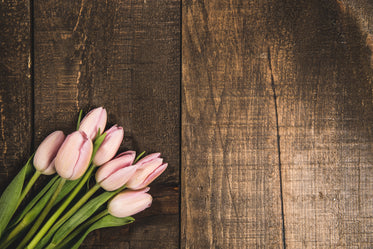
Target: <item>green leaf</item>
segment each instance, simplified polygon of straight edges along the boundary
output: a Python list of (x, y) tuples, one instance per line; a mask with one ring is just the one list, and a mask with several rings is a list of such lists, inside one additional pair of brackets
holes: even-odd
[(12, 221), (10, 227), (12, 227), (21, 221), (23, 218), (36, 204), (46, 193), (56, 181), (59, 176), (54, 176), (43, 189), (34, 197), (32, 201), (29, 202), (29, 203), (22, 211), (15, 220)]
[[(54, 205), (58, 204), (61, 200), (75, 188), (78, 183), (79, 183), (80, 179), (76, 179), (78, 180), (71, 181), (67, 181), (64, 185), (61, 191), (58, 196)], [(43, 245), (46, 245), (49, 241), (53, 235), (54, 234), (50, 234), (48, 232), (38, 244), (35, 248), (43, 248)], [(53, 194), (54, 190), (52, 190), (48, 198), (48, 201), (52, 194)], [(58, 186), (58, 182), (54, 185)], [(40, 213), (41, 209), (39, 212)]]
[(103, 142), (107, 134), (106, 132), (101, 135), (100, 134), (99, 136), (100, 130), (99, 128), (98, 133), (94, 141), (93, 146), (93, 150), (92, 154), (89, 165), (90, 164), (92, 163), (93, 159), (94, 158), (97, 151)]
[[(27, 215), (27, 220), (31, 222), (32, 222), (45, 206), (48, 201), (55, 191), (58, 185), (57, 179), (59, 179), (59, 176), (55, 176), (47, 185), (26, 207), (18, 218), (15, 223), (16, 224), (21, 220)], [(67, 181), (64, 185), (60, 193), (59, 193), (55, 202), (53, 205), (54, 206), (63, 199), (66, 195), (70, 193), (73, 188), (79, 183), (79, 179), (74, 181)]]
[[(59, 182), (58, 183), (59, 176), (55, 176), (31, 202), (20, 215), (9, 230), (11, 237), (6, 239), (13, 240), (20, 235), (18, 234), (29, 226), (40, 214), (56, 190), (58, 186)], [(54, 206), (60, 201), (77, 185), (79, 181), (75, 180), (76, 181), (70, 181), (66, 182), (53, 205)]]
[(100, 195), (88, 202), (82, 207), (69, 219), (63, 224), (55, 234), (52, 240), (52, 243), (56, 243), (56, 244), (64, 238), (69, 234), (78, 226), (90, 217), (106, 202), (113, 196), (115, 195), (115, 192), (104, 192), (104, 193)]
[(8, 245), (18, 238), (22, 232), (23, 231), (31, 225), (33, 221), (37, 218), (53, 194), (56, 190), (58, 186), (59, 181), (52, 181), (53, 179), (49, 182), (53, 182), (52, 186), (49, 189), (35, 205), (23, 215), (23, 212), (20, 217), (15, 224), (14, 227), (10, 227), (7, 231), (7, 234), (4, 241), (4, 244), (1, 244), (0, 247)]
[(34, 206), (23, 218), (21, 221), (27, 223), (24, 225), (28, 225), (34, 221), (38, 216), (48, 202), (50, 198), (56, 190), (59, 184), (59, 181), (55, 181), (49, 190)]
[(0, 237), (1, 237), (8, 224), (17, 208), (18, 202), (21, 195), (25, 180), (29, 173), (32, 172), (33, 168), (31, 161), (33, 157), (32, 155), (26, 164), (12, 181), (5, 190), (2, 195), (0, 199)]
[(109, 214), (109, 215), (105, 216), (90, 226), (84, 233), (78, 234), (72, 238), (67, 238), (67, 240), (63, 241), (63, 244), (57, 246), (56, 249), (78, 249), (79, 247), (90, 232), (101, 228), (112, 227), (114, 227), (126, 225), (132, 223), (135, 219), (131, 217), (119, 218), (113, 216)]
[[(104, 140), (107, 134), (106, 132), (101, 135), (97, 136), (97, 137), (94, 142), (93, 150), (93, 154), (95, 154), (100, 146)], [(100, 132), (100, 129), (99, 130)]]

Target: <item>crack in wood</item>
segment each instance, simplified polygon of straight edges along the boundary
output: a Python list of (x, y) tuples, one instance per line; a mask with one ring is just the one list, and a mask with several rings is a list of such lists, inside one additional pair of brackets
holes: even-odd
[(84, 7), (84, 0), (82, 0), (81, 3), (81, 4), (78, 16), (77, 21), (73, 29), (73, 33), (76, 31), (80, 21), (80, 17), (82, 16), (82, 12)]
[(35, 150), (35, 24), (34, 22), (35, 18), (34, 1), (32, 0), (30, 2), (29, 8), (30, 14), (30, 44), (29, 57), (28, 66), (30, 78), (30, 87), (31, 91), (30, 96), (31, 106), (30, 110), (32, 114), (31, 117), (31, 128), (30, 126), (31, 133), (30, 150), (30, 154), (34, 152)]
[(281, 156), (280, 141), (279, 128), (278, 113), (277, 102), (277, 98), (274, 79), (273, 74), (271, 59), (270, 47), (268, 47), (268, 63), (270, 72), (271, 80), (271, 85), (273, 93), (274, 105), (275, 109), (276, 129), (277, 138), (278, 158), (279, 173), (280, 191), (281, 208), (282, 226), (282, 232), (283, 248), (286, 249), (286, 236), (285, 232), (284, 211), (283, 190), (282, 171)]

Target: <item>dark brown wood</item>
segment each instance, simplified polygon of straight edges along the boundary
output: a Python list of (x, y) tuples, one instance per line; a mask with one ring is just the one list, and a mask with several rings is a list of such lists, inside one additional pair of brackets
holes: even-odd
[(20, 169), (26, 162), (31, 153), (32, 141), (32, 93), (31, 74), (30, 70), (31, 66), (31, 59), (30, 48), (31, 44), (30, 21), (30, 10), (29, 1), (2, 1), (0, 4), (0, 21), (1, 25), (0, 46), (0, 150), (0, 189), (3, 190)]
[(272, 69), (278, 100), (279, 127), (281, 139), (281, 157), (283, 168), (284, 211), (285, 215), (286, 241), (289, 248), (371, 248), (373, 243), (372, 230), (373, 194), (372, 190), (373, 158), (372, 152), (373, 138), (373, 98), (372, 91), (373, 73), (371, 61), (372, 51), (367, 43), (368, 33), (360, 24), (361, 17), (346, 5), (340, 2), (326, 1), (304, 1), (282, 6), (276, 3), (272, 6), (281, 14), (274, 21), (277, 25), (277, 30), (288, 30), (272, 36), (270, 47)]
[(373, 115), (372, 82), (373, 78), (371, 25), (372, 13), (367, 12), (373, 5), (367, 1), (314, 1), (183, 1), (183, 54), (182, 179), (182, 248), (370, 248), (373, 242), (372, 231), (372, 175)]
[(117, 123), (125, 128), (125, 140), (121, 150), (134, 149), (139, 152), (144, 150), (148, 153), (160, 151), (169, 165), (167, 171), (151, 186), (156, 186), (157, 191), (150, 190), (156, 196), (152, 208), (142, 214), (138, 220), (129, 227), (101, 230), (91, 234), (83, 246), (90, 248), (148, 248), (149, 243), (155, 248), (176, 248), (179, 243), (178, 200), (179, 171), (180, 125), (179, 111), (180, 107), (180, 28), (180, 1), (84, 1), (34, 1), (35, 7), (35, 132), (38, 142), (54, 129), (62, 129), (66, 132), (71, 132), (74, 128), (78, 111), (81, 107), (86, 111), (92, 107), (101, 106), (107, 107), (109, 124)]

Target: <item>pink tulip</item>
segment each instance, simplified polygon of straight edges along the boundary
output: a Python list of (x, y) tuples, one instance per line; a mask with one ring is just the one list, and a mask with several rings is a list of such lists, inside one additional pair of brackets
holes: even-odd
[(167, 163), (163, 163), (163, 159), (161, 158), (160, 157), (160, 153), (154, 153), (147, 156), (140, 160), (136, 163), (137, 169), (135, 173), (127, 183), (126, 186), (131, 189), (135, 190), (144, 188), (145, 187), (153, 181), (166, 169), (168, 165)]
[(90, 159), (92, 154), (93, 146), (92, 142), (85, 133), (80, 131), (76, 131), (68, 135), (57, 154), (55, 161), (55, 167), (57, 172), (60, 176), (69, 180), (75, 180), (81, 177), (85, 172), (89, 165)]
[(64, 141), (65, 137), (64, 133), (61, 131), (55, 131), (46, 137), (43, 141), (39, 146), (36, 151), (33, 161), (35, 168), (43, 174), (48, 175), (54, 174), (56, 172), (55, 169), (55, 158), (59, 149)]
[(86, 133), (88, 137), (92, 140), (94, 140), (97, 134), (99, 129), (100, 129), (100, 135), (102, 134), (105, 128), (107, 119), (107, 114), (106, 110), (102, 107), (98, 107), (90, 111), (82, 120), (79, 127), (79, 131), (82, 131)]
[(96, 173), (96, 182), (103, 188), (107, 191), (113, 191), (121, 187), (126, 184), (126, 183), (135, 172), (137, 167), (132, 164), (135, 158), (135, 151), (128, 151), (123, 153), (122, 153), (112, 160), (100, 167)]
[(106, 131), (106, 137), (97, 151), (93, 160), (93, 163), (98, 166), (99, 166), (107, 162), (114, 157), (114, 156), (119, 148), (122, 141), (123, 140), (124, 132), (122, 127), (115, 125)]
[(111, 215), (121, 218), (130, 216), (140, 212), (150, 207), (152, 202), (152, 198), (150, 194), (146, 193), (151, 188), (146, 188), (139, 190), (135, 191), (131, 190), (126, 190), (122, 192), (117, 195), (109, 202), (108, 206), (108, 210)]

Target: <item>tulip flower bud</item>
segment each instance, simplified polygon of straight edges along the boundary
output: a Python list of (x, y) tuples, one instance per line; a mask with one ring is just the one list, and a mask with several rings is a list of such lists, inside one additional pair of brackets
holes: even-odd
[(124, 132), (122, 127), (115, 125), (106, 131), (106, 137), (97, 151), (93, 160), (93, 163), (98, 166), (99, 166), (107, 162), (114, 157), (114, 156), (119, 148), (122, 141), (123, 140)]
[(68, 135), (57, 154), (55, 161), (55, 167), (57, 172), (60, 176), (69, 180), (75, 180), (81, 177), (85, 172), (89, 165), (89, 164), (93, 149), (93, 145), (91, 140), (87, 136), (84, 132), (77, 131)]
[(92, 140), (94, 140), (97, 134), (99, 129), (100, 129), (100, 135), (102, 134), (105, 128), (107, 119), (107, 114), (106, 110), (102, 107), (98, 107), (90, 111), (82, 120), (79, 127), (79, 131), (82, 131), (86, 133), (88, 137)]
[(147, 188), (135, 191), (131, 190), (126, 190), (122, 192), (117, 195), (109, 202), (108, 207), (108, 212), (113, 216), (121, 218), (130, 216), (140, 212), (151, 206), (152, 198), (150, 194), (146, 193), (151, 188)]
[(138, 161), (135, 165), (137, 165), (137, 169), (135, 173), (127, 183), (126, 186), (131, 189), (138, 190), (136, 189), (141, 189), (145, 187), (158, 177), (167, 167), (168, 165), (167, 163), (163, 163), (163, 159), (161, 158), (160, 157), (160, 153), (154, 153), (149, 155)]
[(130, 178), (136, 171), (136, 166), (132, 165), (135, 158), (135, 151), (129, 151), (122, 153), (112, 160), (100, 167), (96, 173), (96, 182), (103, 188), (107, 191), (113, 191), (121, 187), (126, 184), (126, 183)]
[(46, 137), (37, 149), (33, 160), (34, 165), (36, 169), (37, 170), (43, 174), (48, 175), (54, 174), (56, 172), (54, 164), (57, 153), (63, 142), (65, 138), (64, 132), (60, 131), (55, 131)]

